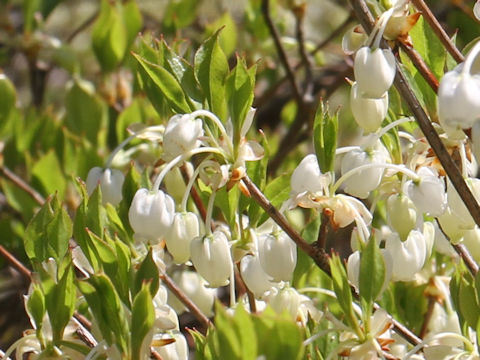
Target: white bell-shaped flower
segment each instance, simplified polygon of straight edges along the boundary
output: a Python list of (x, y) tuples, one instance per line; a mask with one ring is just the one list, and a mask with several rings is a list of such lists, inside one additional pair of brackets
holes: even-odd
[(265, 273), (269, 275), (274, 282), (285, 281), (289, 281), (292, 277), (296, 265), (297, 257), (297, 250), (296, 245), (284, 231), (277, 231), (272, 233), (260, 235), (258, 238), (258, 248), (260, 263)]
[[(450, 208), (452, 213), (458, 220), (458, 226), (463, 229), (471, 229), (475, 226), (475, 222), (470, 213), (451, 182), (448, 180), (447, 186), (448, 204)], [(472, 178), (466, 178), (465, 181), (472, 193), (475, 199), (479, 202), (480, 200), (480, 179)]]
[(153, 243), (157, 243), (166, 236), (172, 224), (175, 211), (175, 205), (173, 199), (167, 194), (160, 190), (155, 192), (150, 191), (142, 187), (136, 192), (129, 210), (129, 221), (131, 226), (135, 233), (136, 237), (145, 239)]
[(357, 52), (354, 61), (354, 71), (355, 79), (358, 85), (358, 91), (365, 97), (375, 98), (377, 99), (382, 97), (389, 89), (393, 83), (396, 71), (395, 57), (394, 56), (390, 49), (383, 49), (377, 48), (373, 50), (369, 47), (363, 46)]
[(228, 284), (228, 280), (231, 274), (233, 263), (227, 237), (223, 231), (215, 231), (214, 233), (209, 235), (196, 237), (191, 243), (191, 260), (197, 271), (209, 284), (210, 287), (220, 287)]
[(388, 92), (385, 92), (380, 98), (371, 98), (363, 96), (358, 89), (357, 83), (356, 82), (352, 84), (350, 98), (351, 111), (356, 122), (365, 132), (374, 132), (379, 129), (388, 112), (388, 107), (389, 103)]
[(416, 208), (413, 202), (406, 196), (402, 194), (392, 194), (387, 200), (386, 206), (386, 211), (388, 224), (394, 231), (398, 233), (402, 241), (406, 239), (411, 230), (413, 230), (417, 224), (418, 217)]
[(480, 0), (477, 0), (473, 8), (473, 12), (474, 16), (478, 19), (476, 20), (480, 20)]
[(441, 216), (437, 217), (439, 223), (441, 227), (441, 231), (448, 236), (449, 241), (445, 240), (448, 243), (446, 244), (440, 244), (440, 246), (444, 245), (442, 250), (447, 250), (448, 246), (446, 245), (451, 243), (454, 244), (458, 244), (462, 239), (466, 231), (471, 228), (471, 224), (465, 224), (465, 222), (460, 222), (458, 216), (456, 216), (454, 211), (448, 206), (445, 211)]
[(417, 173), (420, 178), (417, 180), (410, 180), (406, 181), (403, 188), (403, 192), (413, 201), (418, 211), (429, 214), (432, 216), (437, 217), (441, 215), (445, 210), (447, 205), (447, 198), (443, 181), (438, 176), (436, 172), (433, 168), (423, 167)]
[(474, 121), (480, 119), (480, 98), (478, 95), (480, 92), (480, 76), (476, 75), (471, 75), (466, 71), (456, 69), (446, 73), (443, 77), (440, 82), (438, 93), (438, 112), (440, 124), (444, 127), (446, 131), (449, 129), (466, 129), (472, 127)]
[(247, 255), (242, 258), (240, 265), (240, 272), (243, 280), (248, 289), (253, 293), (256, 298), (260, 298), (261, 297), (274, 286), (269, 277), (262, 268), (259, 257), (254, 255)]
[(123, 173), (116, 169), (94, 167), (89, 172), (87, 176), (86, 183), (88, 193), (90, 196), (99, 184), (102, 195), (102, 204), (110, 203), (115, 206), (122, 200), (122, 187), (125, 179)]
[(398, 234), (393, 232), (386, 240), (385, 248), (386, 252), (390, 254), (390, 257), (385, 257), (385, 261), (392, 261), (391, 267), (392, 269), (392, 280), (397, 281), (409, 281), (413, 280), (416, 273), (420, 271), (425, 263), (427, 252), (427, 245), (423, 234), (417, 230), (412, 230), (406, 240), (402, 242)]
[[(375, 190), (381, 182), (384, 171), (383, 167), (373, 167), (368, 169), (362, 170), (348, 178), (344, 182), (345, 192), (349, 194), (361, 198), (367, 198), (371, 190)], [(364, 150), (359, 148), (351, 150), (351, 151), (344, 155), (341, 165), (341, 171), (342, 175), (355, 168), (369, 164), (386, 164), (388, 157), (388, 152), (378, 140), (375, 148), (371, 148)]]
[(291, 178), (291, 190), (293, 196), (306, 192), (317, 193), (323, 193), (330, 183), (331, 181), (331, 174), (322, 174), (320, 170), (316, 156), (313, 154), (308, 154), (293, 171)]
[(190, 257), (190, 244), (192, 240), (200, 235), (200, 229), (198, 217), (195, 213), (189, 212), (184, 212), (180, 213), (175, 213), (171, 227), (169, 232), (165, 239), (168, 250), (177, 264), (185, 263)]
[[(206, 282), (197, 272), (191, 271), (175, 271), (172, 275), (172, 279), (174, 282), (182, 291), (202, 312), (204, 314), (209, 317), (213, 315), (213, 311), (214, 301), (217, 294), (217, 289), (210, 288), (206, 287)], [(172, 294), (168, 298), (168, 304), (174, 308), (177, 313), (180, 314), (188, 310), (185, 305)]]
[(204, 134), (203, 127), (203, 122), (200, 118), (196, 118), (187, 113), (183, 115), (175, 115), (169, 119), (168, 123), (167, 123), (163, 137), (163, 151), (164, 149), (163, 159), (167, 161), (171, 160), (174, 158), (200, 146), (202, 142), (198, 139)]

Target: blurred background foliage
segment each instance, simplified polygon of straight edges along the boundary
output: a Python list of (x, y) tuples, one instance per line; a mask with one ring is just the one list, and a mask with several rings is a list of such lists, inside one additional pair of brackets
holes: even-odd
[[(0, 245), (27, 264), (23, 246), (25, 227), (44, 199), (54, 193), (64, 200), (70, 214), (74, 213), (80, 201), (75, 178), (85, 178), (90, 168), (102, 165), (112, 149), (128, 135), (126, 129), (131, 123), (161, 124), (173, 114), (161, 99), (152, 104), (142, 91), (136, 72), (138, 64), (130, 54), (138, 51), (143, 42), (149, 44), (164, 40), (174, 51), (188, 59), (205, 39), (221, 28), (220, 43), (232, 69), (238, 53), (245, 57), (248, 66), (258, 65), (254, 105), (257, 109), (256, 126), (265, 132), (270, 146), (269, 175), (279, 175), (291, 168), (307, 151), (311, 151), (310, 134), (313, 123), (311, 111), (299, 108), (265, 20), (259, 0), (0, 0)], [(341, 46), (342, 34), (356, 24), (345, 1), (323, 0), (271, 0), (271, 16), (299, 85), (312, 87), (311, 96), (327, 99), (332, 110), (340, 108), (340, 146), (357, 135), (347, 101), (348, 87), (344, 77), (352, 77), (351, 58), (344, 55)], [(26, 323), (21, 296), (28, 285), (0, 257), (0, 348), (8, 347), (12, 340), (18, 338)], [(471, 11), (473, 1), (451, 0), (429, 1), (430, 7), (451, 36), (459, 29), (457, 43), (461, 49), (477, 36)], [(153, 150), (145, 151), (134, 142), (131, 151), (138, 163), (142, 165), (142, 157), (151, 156)], [(127, 170), (131, 164), (119, 155), (114, 166)], [(310, 54), (310, 74), (300, 51), (301, 46)]]

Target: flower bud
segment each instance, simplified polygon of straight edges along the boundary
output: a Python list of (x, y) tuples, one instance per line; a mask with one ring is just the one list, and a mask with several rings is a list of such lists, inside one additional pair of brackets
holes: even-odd
[(480, 93), (480, 76), (473, 75), (457, 70), (453, 70), (444, 75), (440, 82), (438, 93), (438, 112), (440, 124), (446, 129), (466, 129), (472, 127), (475, 120), (480, 119), (480, 99), (477, 94)]
[(296, 265), (297, 257), (297, 250), (296, 245), (284, 231), (279, 231), (274, 233), (259, 235), (258, 242), (260, 263), (264, 271), (270, 276), (274, 282), (285, 281), (289, 281), (291, 278)]
[(122, 200), (122, 188), (124, 181), (124, 176), (122, 172), (118, 170), (109, 168), (105, 169), (98, 167), (94, 167), (89, 172), (86, 181), (86, 185), (89, 196), (94, 192), (95, 188), (100, 185), (102, 196), (102, 204), (110, 203), (115, 206)]
[[(380, 167), (373, 167), (368, 169), (362, 170), (348, 178), (344, 182), (345, 192), (351, 195), (361, 198), (366, 198), (372, 190), (376, 189), (381, 182), (384, 171), (384, 169)], [(388, 153), (384, 147), (378, 141), (376, 148), (365, 151), (361, 149), (354, 149), (344, 155), (341, 165), (341, 171), (342, 175), (355, 168), (369, 164), (385, 164), (388, 158)]]
[(262, 297), (265, 293), (271, 289), (274, 284), (270, 281), (269, 277), (265, 272), (262, 267), (260, 263), (259, 257), (254, 255), (247, 255), (242, 258), (240, 265), (240, 270), (242, 278), (249, 290), (253, 293), (256, 298)]
[(302, 298), (300, 294), (293, 288), (288, 287), (278, 291), (277, 293), (274, 293), (269, 296), (268, 302), (275, 312), (279, 313), (288, 312), (292, 318), (296, 320), (299, 308), (301, 304)]
[(445, 211), (447, 204), (447, 197), (445, 191), (443, 182), (432, 168), (422, 167), (418, 172), (420, 179), (415, 181), (409, 180), (404, 184), (403, 191), (414, 203), (418, 211), (429, 214), (432, 216), (437, 217), (441, 215)]
[(375, 98), (380, 98), (388, 91), (392, 84), (395, 76), (396, 69), (395, 58), (390, 49), (382, 49), (378, 48), (372, 51), (371, 48), (364, 46), (357, 51), (354, 62), (354, 71), (355, 79), (358, 85), (358, 90), (364, 97)]
[(148, 189), (142, 188), (136, 192), (129, 210), (129, 222), (137, 237), (143, 238), (157, 244), (168, 232), (172, 224), (175, 211), (175, 205), (173, 199), (167, 194), (160, 190), (156, 192), (150, 192)]
[(163, 151), (164, 149), (163, 159), (167, 161), (171, 160), (176, 157), (200, 146), (202, 142), (198, 139), (203, 135), (203, 123), (201, 119), (192, 117), (189, 113), (182, 115), (175, 115), (169, 119), (165, 129), (163, 140)]
[(197, 271), (208, 282), (210, 287), (218, 287), (227, 285), (232, 269), (233, 264), (227, 237), (222, 231), (215, 231), (213, 234), (205, 236), (199, 236), (192, 240), (191, 245), (191, 260)]
[(379, 129), (388, 112), (388, 106), (389, 102), (388, 97), (388, 92), (385, 92), (380, 98), (371, 98), (363, 96), (359, 91), (357, 83), (356, 82), (352, 85), (350, 97), (350, 105), (353, 116), (358, 125), (366, 132), (374, 132)]
[(402, 241), (406, 240), (407, 237), (411, 230), (413, 230), (417, 223), (417, 212), (414, 203), (406, 196), (402, 194), (392, 194), (387, 200), (387, 204), (386, 211), (388, 224), (394, 231), (398, 233)]
[(305, 192), (310, 192), (314, 193), (321, 192), (328, 186), (331, 180), (331, 176), (328, 174), (322, 174), (320, 170), (316, 156), (313, 154), (309, 154), (303, 159), (293, 172), (291, 178), (291, 184), (292, 194), (299, 194)]
[(195, 213), (189, 212), (182, 213), (175, 213), (172, 225), (168, 234), (165, 238), (168, 250), (177, 264), (185, 263), (190, 257), (190, 244), (192, 240), (200, 234), (200, 230), (198, 217)]

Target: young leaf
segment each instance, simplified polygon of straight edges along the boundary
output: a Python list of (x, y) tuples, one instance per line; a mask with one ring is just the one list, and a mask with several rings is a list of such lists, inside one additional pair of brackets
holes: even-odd
[(26, 310), (30, 317), (34, 321), (36, 329), (40, 329), (43, 324), (43, 317), (46, 311), (45, 301), (45, 297), (39, 285), (34, 285), (33, 290), (28, 299), (26, 306)]
[(181, 113), (188, 113), (194, 110), (192, 105), (189, 103), (181, 86), (175, 77), (166, 69), (149, 61), (137, 54), (133, 54), (140, 65), (140, 70), (150, 79), (151, 79), (156, 87), (161, 93), (174, 112)]
[(61, 205), (55, 212), (52, 221), (46, 226), (47, 245), (47, 252), (49, 256), (54, 258), (60, 264), (68, 249), (70, 239), (72, 235), (72, 222), (68, 214), (64, 208)]
[(71, 260), (68, 260), (64, 273), (55, 285), (46, 294), (46, 308), (48, 312), (52, 330), (53, 341), (58, 341), (62, 339), (65, 328), (74, 313), (76, 300), (76, 290), (74, 282), (74, 274)]
[(135, 275), (135, 280), (134, 287), (132, 290), (134, 294), (138, 293), (141, 289), (144, 282), (148, 282), (150, 285), (151, 296), (154, 297), (158, 291), (159, 285), (159, 277), (158, 268), (153, 259), (152, 249), (150, 249), (144, 260)]
[(106, 0), (102, 0), (101, 5), (100, 13), (95, 23), (92, 33), (92, 46), (95, 54), (101, 66), (104, 71), (112, 71), (120, 63), (124, 56), (127, 49), (127, 36), (126, 29), (123, 23), (122, 15), (118, 10), (116, 4)]
[(314, 121), (313, 138), (315, 151), (321, 172), (325, 173), (334, 171), (334, 166), (338, 127), (338, 113), (335, 113), (332, 117), (328, 112), (328, 105), (326, 106), (321, 102), (317, 110)]
[(48, 239), (45, 230), (47, 226), (54, 218), (54, 213), (51, 206), (52, 198), (48, 198), (44, 205), (42, 207), (32, 219), (28, 225), (25, 232), (24, 241), (25, 252), (31, 261), (41, 262), (47, 259), (47, 253), (46, 244), (48, 243)]
[(210, 111), (217, 115), (221, 120), (226, 120), (225, 84), (229, 69), (228, 62), (226, 57), (218, 42), (219, 30), (202, 44), (202, 45), (195, 54), (194, 67), (195, 74), (206, 96)]
[(330, 260), (330, 264), (332, 276), (332, 281), (334, 290), (337, 297), (338, 302), (343, 311), (346, 316), (346, 319), (352, 327), (356, 328), (358, 326), (352, 303), (352, 295), (346, 272), (341, 260), (337, 255), (333, 255)]
[[(141, 355), (142, 345), (146, 336), (152, 328), (155, 321), (155, 312), (152, 301), (152, 297), (150, 291), (150, 287), (148, 283), (143, 283), (141, 289), (134, 298), (132, 310), (131, 330), (131, 347), (132, 359), (140, 359)], [(149, 349), (148, 345), (146, 348)]]
[(371, 238), (361, 254), (360, 265), (359, 288), (361, 298), (363, 298), (365, 302), (371, 306), (375, 300), (379, 297), (385, 280), (385, 264), (384, 259), (380, 251), (374, 238)]
[(229, 113), (233, 124), (234, 132), (234, 145), (238, 145), (240, 141), (240, 132), (244, 123), (247, 114), (251, 106), (253, 101), (255, 81), (255, 75), (256, 67), (254, 66), (250, 69), (247, 68), (245, 60), (238, 56), (237, 57), (237, 64), (228, 77), (226, 83), (226, 94), (228, 103)]

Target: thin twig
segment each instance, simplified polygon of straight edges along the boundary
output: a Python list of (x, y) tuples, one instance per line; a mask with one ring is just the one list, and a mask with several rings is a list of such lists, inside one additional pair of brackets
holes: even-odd
[(305, 42), (304, 32), (303, 27), (303, 22), (305, 11), (306, 4), (304, 3), (294, 8), (294, 12), (296, 21), (296, 34), (298, 45), (298, 49), (301, 61), (305, 68), (305, 77), (303, 93), (303, 102), (310, 102), (313, 96), (313, 89), (314, 81), (312, 69), (312, 62), (310, 57), (306, 49)]
[(6, 249), (1, 245), (0, 246), (0, 255), (15, 269), (21, 274), (28, 280), (30, 281), (31, 280), (32, 272), (24, 265), (12, 254)]
[(322, 212), (321, 221), (318, 234), (317, 241), (319, 247), (325, 249), (326, 247), (328, 229), (329, 219), (328, 215), (325, 214), (325, 212)]
[(398, 38), (398, 42), (403, 50), (410, 59), (416, 68), (422, 76), (434, 91), (436, 94), (438, 91), (439, 81), (425, 62), (419, 53), (415, 49), (410, 42), (402, 38)]
[(324, 250), (317, 247), (314, 247), (305, 241), (297, 231), (291, 227), (286, 218), (280, 213), (251, 180), (246, 174), (242, 180), (245, 185), (254, 199), (265, 211), (288, 235), (296, 244), (299, 248), (312, 258), (317, 265), (326, 273), (330, 276), (331, 274), (328, 255), (326, 254)]
[(99, 14), (97, 10), (95, 13), (88, 18), (78, 27), (69, 35), (65, 41), (68, 43), (72, 42), (75, 37), (84, 30), (88, 28), (89, 26), (93, 24)]
[(274, 41), (277, 52), (280, 60), (286, 72), (288, 79), (291, 84), (295, 99), (299, 105), (303, 103), (303, 98), (300, 90), (295, 78), (294, 72), (291, 66), (288, 61), (288, 58), (281, 42), (280, 37), (276, 28), (272, 20), (270, 13), (270, 4), (269, 0), (262, 0), (262, 5), (261, 9), (267, 26)]
[[(470, 189), (467, 185), (460, 171), (437, 133), (424, 109), (423, 109), (408, 82), (404, 74), (400, 65), (397, 60), (397, 69), (394, 84), (399, 93), (410, 109), (423, 133), (453, 185), (470, 213), (476, 224), (480, 227), (480, 207)], [(362, 25), (367, 32), (371, 31), (374, 23), (374, 20), (364, 0), (349, 0), (356, 14)], [(457, 247), (456, 250), (460, 250), (459, 254), (466, 263), (469, 261), (468, 251)], [(469, 267), (470, 271), (474, 274), (478, 271), (478, 267)]]
[(6, 178), (13, 182), (15, 185), (24, 191), (34, 199), (39, 205), (43, 205), (45, 202), (45, 198), (38, 192), (34, 189), (27, 183), (10, 170), (9, 168), (4, 165), (0, 167), (0, 170)]
[(464, 56), (457, 48), (431, 11), (426, 3), (422, 0), (412, 0), (412, 2), (415, 6), (422, 14), (424, 18), (428, 23), (436, 35), (456, 62), (460, 63), (464, 61)]
[(432, 318), (433, 313), (436, 302), (436, 298), (435, 297), (430, 295), (429, 297), (428, 295), (428, 301), (427, 310), (425, 314), (424, 315), (423, 323), (421, 329), (419, 333), (419, 337), (423, 339), (427, 335), (428, 327)]
[(160, 278), (174, 295), (182, 302), (197, 319), (205, 328), (208, 328), (212, 323), (202, 312), (183, 292), (173, 281), (167, 274), (163, 273), (164, 274), (160, 274)]
[[(337, 27), (328, 37), (323, 40), (310, 52), (310, 56), (314, 56), (317, 52), (321, 50), (337, 37), (344, 33), (347, 27), (353, 20), (353, 16), (351, 15), (346, 18), (344, 22)], [(267, 100), (273, 97), (282, 85), (289, 80), (287, 76), (283, 76), (273, 85), (260, 97), (256, 97), (255, 102), (255, 107), (260, 107), (267, 102)], [(299, 70), (305, 65), (301, 62), (296, 64), (294, 68), (295, 72)]]

